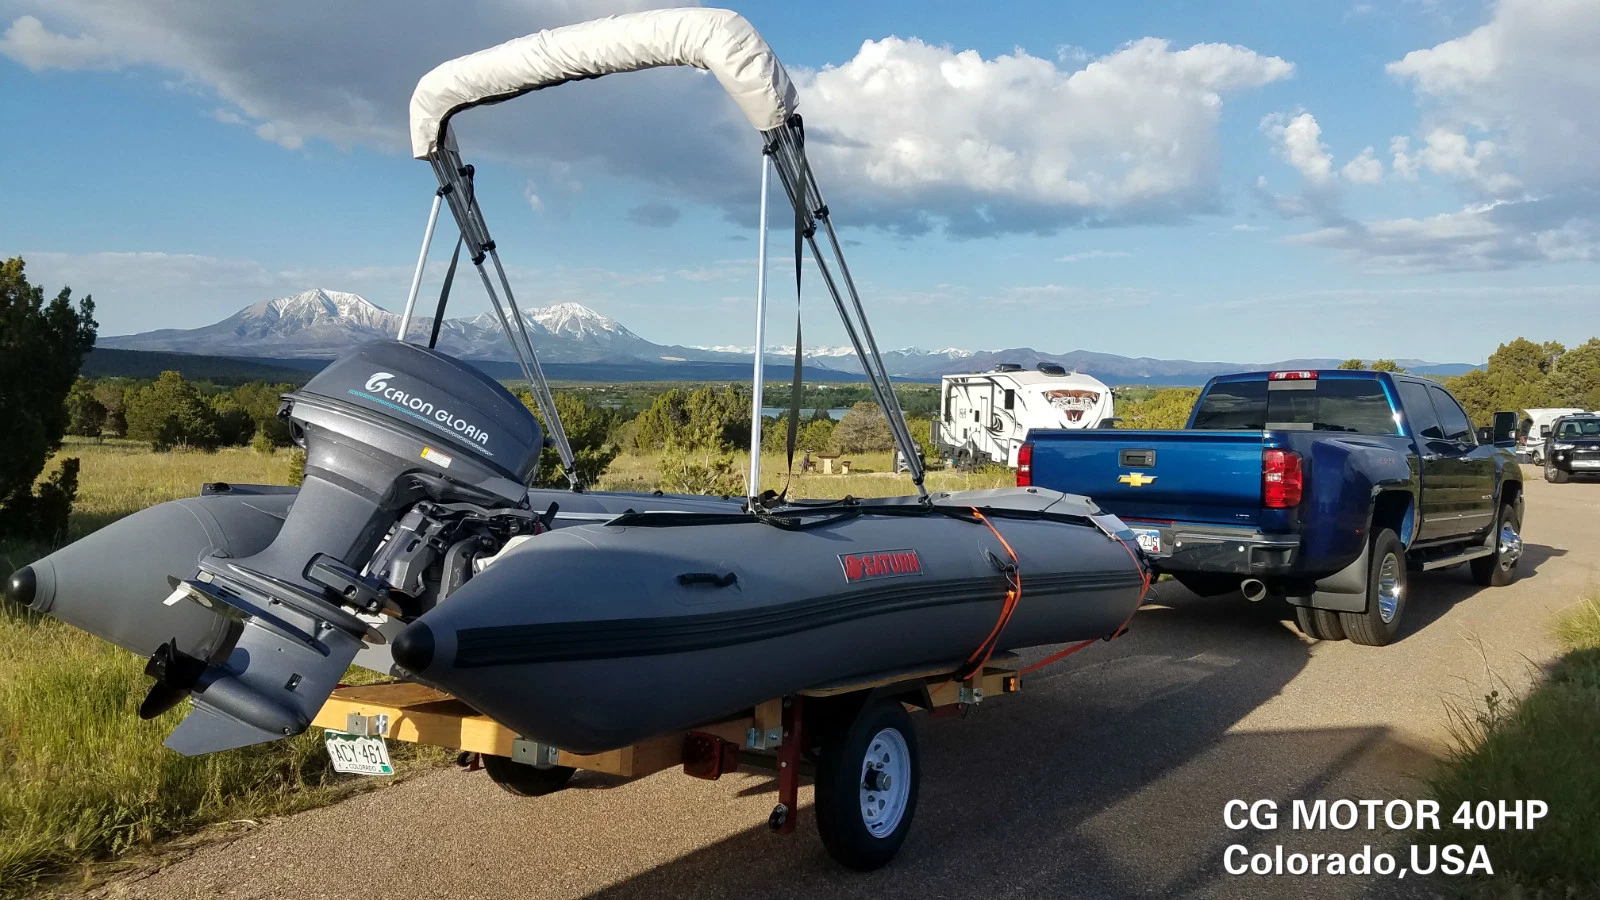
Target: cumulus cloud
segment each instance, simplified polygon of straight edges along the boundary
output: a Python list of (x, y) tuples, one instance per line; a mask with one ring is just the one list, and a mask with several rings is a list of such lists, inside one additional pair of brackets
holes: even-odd
[(1262, 86), (1292, 74), (1292, 64), (1236, 46), (1206, 43), (1175, 51), (1166, 41), (1144, 38), (1075, 69), (1021, 52), (985, 60), (980, 54), (893, 37), (864, 43), (853, 59), (839, 66), (796, 73), (817, 163), (830, 184), (843, 184), (855, 203), (866, 202), (871, 221), (909, 233), (941, 227), (961, 236), (1006, 231), (1048, 231), (1066, 224), (1173, 219), (1218, 207), (1216, 134), (1223, 94)]
[(1372, 185), (1380, 183), (1383, 178), (1383, 165), (1375, 156), (1375, 151), (1373, 147), (1368, 146), (1356, 157), (1347, 162), (1340, 170), (1345, 179), (1354, 184)]
[(1287, 162), (1295, 168), (1306, 182), (1315, 187), (1327, 186), (1333, 179), (1333, 159), (1326, 146), (1321, 143), (1321, 129), (1311, 113), (1302, 113), (1292, 119), (1280, 114), (1266, 116), (1261, 123), (1262, 129), (1274, 143)]
[(23, 15), (14, 20), (0, 38), (0, 53), (36, 72), (51, 69), (74, 70), (92, 68), (115, 68), (117, 62), (110, 50), (97, 39), (86, 35), (71, 37), (48, 31), (39, 19), (31, 15)]
[[(852, 59), (814, 71), (791, 66), (810, 131), (813, 156), (825, 189), (834, 197), (850, 196), (851, 222), (866, 221), (907, 234), (939, 228), (961, 236), (1050, 230), (1069, 225), (1177, 220), (1219, 208), (1217, 129), (1225, 96), (1291, 77), (1293, 64), (1240, 46), (1208, 43), (1179, 48), (1149, 37), (1100, 56), (1072, 49), (1044, 59), (1020, 51), (996, 57), (891, 36), (864, 42)], [(294, 149), (316, 140), (404, 152), (406, 102), (418, 76), (439, 62), (534, 30), (678, 0), (484, 0), (443, 19), (427, 0), (293, 0), (244, 6), (171, 0), (7, 0), (18, 13), (0, 50), (34, 69), (98, 66), (149, 67), (174, 74), (176, 83), (213, 94), (263, 138)], [(566, 166), (645, 179), (678, 199), (721, 207), (734, 221), (749, 221), (759, 171), (756, 136), (710, 77), (680, 68), (631, 74), (526, 98), (515, 116), (502, 107), (469, 111), (456, 119), (464, 150), (545, 167)]]

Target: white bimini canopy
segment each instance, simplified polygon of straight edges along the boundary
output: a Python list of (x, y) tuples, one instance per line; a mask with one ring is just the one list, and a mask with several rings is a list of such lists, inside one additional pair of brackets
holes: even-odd
[(461, 109), (497, 102), (561, 83), (662, 66), (690, 66), (711, 71), (758, 132), (781, 127), (795, 110), (797, 94), (786, 72), (764, 39), (746, 19), (732, 10), (689, 8), (655, 10), (608, 17), (536, 33), (440, 64), (420, 80), (410, 102), (410, 137), (415, 158), (425, 159), (436, 149), (448, 118)]

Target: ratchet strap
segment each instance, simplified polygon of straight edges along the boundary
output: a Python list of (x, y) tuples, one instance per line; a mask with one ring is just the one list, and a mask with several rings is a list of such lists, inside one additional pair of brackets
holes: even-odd
[(448, 300), (464, 240), (464, 235), (459, 237), (443, 282), (437, 307), (433, 322), (428, 348), (435, 349), (437, 344)]
[(964, 681), (981, 672), (993, 654), (1020, 601), (1023, 591), (1018, 555), (990, 520), (975, 507), (970, 509), (975, 520), (985, 525), (993, 534), (1009, 556), (1010, 561), (1002, 570), (1008, 584), (1007, 590), (999, 617), (991, 632), (955, 674), (951, 680)]
[[(1076, 643), (1019, 671), (1019, 675), (1026, 674), (1069, 656), (1100, 640), (1111, 640), (1123, 634), (1127, 629), (1133, 616), (1142, 605), (1148, 593), (1151, 583), (1151, 572), (1145, 567), (1142, 579), (1138, 603), (1125, 621), (1112, 633), (1102, 638), (1094, 638)], [(1136, 564), (1139, 565), (1138, 558), (1124, 540), (1116, 539), (1122, 544)]]

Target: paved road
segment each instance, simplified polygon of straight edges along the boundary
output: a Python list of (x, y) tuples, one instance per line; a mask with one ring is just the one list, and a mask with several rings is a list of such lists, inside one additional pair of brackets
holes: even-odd
[(530, 801), (506, 795), (479, 773), (442, 771), (327, 808), (270, 823), (231, 844), (212, 846), (151, 876), (101, 893), (142, 898), (390, 897), (809, 897), (1432, 896), (1440, 886), (1382, 878), (1235, 877), (1222, 871), (1222, 851), (1232, 843), (1320, 852), (1401, 846), (1407, 837), (1388, 833), (1230, 833), (1221, 822), (1227, 800), (1412, 796), (1447, 739), (1447, 704), (1473, 701), (1498, 684), (1522, 685), (1555, 651), (1548, 630), (1551, 614), (1600, 581), (1600, 484), (1548, 485), (1528, 468), (1527, 552), (1519, 581), (1503, 589), (1478, 589), (1463, 568), (1414, 578), (1407, 634), (1387, 649), (1307, 642), (1286, 621), (1286, 609), (1232, 598), (1201, 599), (1163, 583), (1128, 635), (1030, 677), (1024, 693), (987, 704), (967, 719), (922, 723), (926, 775), (915, 827), (897, 862), (871, 876), (845, 873), (829, 862), (807, 818), (795, 836), (779, 839), (763, 827), (774, 798), (768, 777), (744, 773), (711, 783), (667, 773), (626, 784), (581, 773), (567, 792)]

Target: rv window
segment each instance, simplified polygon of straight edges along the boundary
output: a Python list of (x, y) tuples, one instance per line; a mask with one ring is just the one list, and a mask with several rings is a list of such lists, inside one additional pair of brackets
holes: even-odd
[(981, 423), (981, 412), (977, 409), (973, 409), (973, 421), (976, 422)]
[(1006, 389), (1004, 392), (1004, 408), (1011, 411), (1014, 407), (1015, 391), (1012, 389)]

